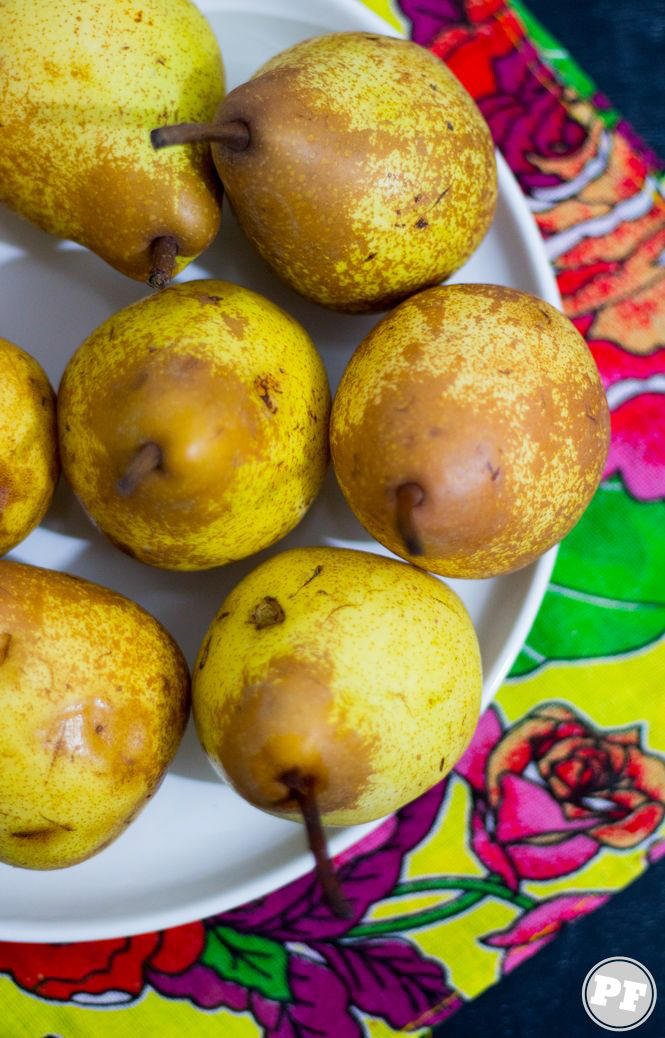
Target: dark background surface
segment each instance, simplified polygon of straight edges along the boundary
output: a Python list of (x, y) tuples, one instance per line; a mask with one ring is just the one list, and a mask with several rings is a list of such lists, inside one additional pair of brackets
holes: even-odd
[(525, 4), (537, 18), (569, 51), (578, 63), (649, 145), (665, 160), (665, 0), (524, 0)]
[[(597, 962), (614, 954), (635, 958), (651, 969), (660, 995), (650, 1020), (629, 1033), (637, 1038), (665, 1038), (665, 862), (653, 867), (603, 907), (565, 929), (554, 941), (435, 1031), (437, 1038), (592, 1038), (613, 1034), (590, 1021), (581, 1004), (581, 986), (588, 970)], [(665, 159), (665, 0), (525, 0), (532, 12), (568, 49), (579, 64), (653, 149)]]

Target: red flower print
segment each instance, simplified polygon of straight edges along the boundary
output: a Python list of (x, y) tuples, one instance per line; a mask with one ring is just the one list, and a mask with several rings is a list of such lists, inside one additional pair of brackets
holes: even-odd
[(639, 727), (600, 732), (568, 708), (558, 703), (543, 704), (505, 732), (493, 707), (483, 715), (472, 744), (455, 769), (470, 785), (475, 796), (471, 820), (471, 844), (475, 854), (492, 872), (498, 874), (511, 889), (517, 889), (520, 879), (552, 879), (578, 870), (604, 846), (619, 850), (633, 848), (658, 828), (665, 815), (665, 764), (662, 759), (641, 749)]
[(145, 985), (145, 971), (148, 966), (168, 974), (177, 973), (186, 968), (200, 956), (205, 938), (203, 923), (197, 922), (168, 930), (126, 938), (66, 944), (19, 944), (0, 941), (0, 971), (7, 974), (24, 989), (42, 997), (62, 1001), (77, 1000), (92, 1002), (94, 998), (112, 992), (117, 994), (117, 1001), (126, 1001), (138, 996)]

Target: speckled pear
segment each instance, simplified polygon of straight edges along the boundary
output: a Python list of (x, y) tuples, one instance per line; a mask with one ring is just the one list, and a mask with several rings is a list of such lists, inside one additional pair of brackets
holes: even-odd
[(156, 121), (211, 118), (224, 94), (224, 70), (216, 39), (206, 19), (190, 0), (143, 0), (139, 3), (102, 0), (3, 0), (0, 13), (0, 109), (2, 122), (0, 156), (0, 201), (48, 232), (84, 244), (127, 276), (160, 286), (208, 246), (219, 230), (219, 192), (207, 147), (195, 144), (158, 156), (151, 147), (149, 134)]
[(107, 589), (62, 573), (2, 560), (0, 564), (0, 800), (0, 862), (32, 869), (58, 869), (84, 860), (112, 842), (125, 829), (157, 789), (179, 745), (189, 712), (189, 675), (182, 654), (165, 630), (138, 605)]
[(60, 385), (58, 407), (60, 445), (64, 473), (90, 516), (118, 547), (142, 561), (163, 568), (189, 570), (210, 568), (253, 554), (281, 538), (299, 522), (320, 489), (328, 462), (329, 389), (322, 361), (302, 325), (259, 294), (225, 281), (202, 280), (179, 283), (123, 309), (100, 326), (80, 347), (69, 362)]
[(204, 136), (212, 141), (212, 154), (227, 195), (246, 234), (273, 269), (297, 291), (327, 307), (345, 311), (384, 310), (412, 292), (445, 279), (468, 259), (487, 231), (493, 217), (497, 191), (495, 158), (489, 129), (471, 97), (441, 61), (425, 49), (409, 41), (368, 33), (332, 33), (301, 42), (272, 58), (248, 81), (227, 95), (210, 127), (166, 127), (152, 134), (156, 146)]
[(223, 602), (202, 644), (193, 673), (193, 713), (200, 740), (211, 761), (241, 795), (258, 808), (289, 818), (304, 816), (326, 887), (320, 829), (317, 837), (316, 816), (329, 825), (358, 824), (387, 815), (440, 781), (461, 755), (475, 730), (480, 705), (481, 667), (477, 639), (469, 616), (460, 599), (441, 581), (412, 566), (371, 554), (329, 547), (297, 548), (274, 556), (243, 579)]
[(369, 533), (393, 552), (445, 577), (493, 577), (527, 565), (563, 538), (581, 517), (601, 478), (609, 445), (609, 412), (596, 364), (586, 343), (569, 319), (548, 303), (522, 292), (498, 286), (469, 284), (431, 288), (410, 298), (375, 326), (353, 355), (338, 387), (331, 420), (331, 447), (336, 476), (350, 506)]
[(55, 407), (55, 395), (45, 373), (37, 361), (13, 343), (0, 338), (0, 555), (4, 555), (24, 539), (46, 514), (52, 498), (59, 472)]

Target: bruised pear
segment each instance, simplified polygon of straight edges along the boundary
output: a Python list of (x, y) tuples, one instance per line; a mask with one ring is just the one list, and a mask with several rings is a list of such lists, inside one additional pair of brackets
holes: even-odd
[(156, 147), (187, 140), (211, 139), (214, 163), (243, 229), (266, 261), (293, 289), (327, 307), (349, 312), (384, 309), (418, 289), (443, 280), (462, 265), (480, 243), (493, 218), (497, 189), (495, 159), (490, 132), (470, 95), (437, 57), (413, 42), (369, 33), (351, 32), (324, 35), (301, 42), (274, 57), (249, 80), (225, 97), (211, 126), (174, 125), (152, 132)]
[(452, 577), (489, 578), (525, 566), (562, 539), (580, 518), (601, 479), (609, 444), (609, 411), (594, 357), (573, 324), (553, 306), (525, 293), (497, 286), (469, 284), (431, 288), (405, 301), (372, 330), (353, 355), (338, 387), (331, 420), (331, 445), (336, 477), (352, 510), (371, 535), (391, 551), (435, 573)]
[(476, 635), (463, 603), (444, 583), (412, 566), (367, 553), (328, 547), (311, 547), (282, 552), (257, 567), (236, 586), (221, 606), (204, 639), (193, 671), (193, 713), (200, 741), (213, 764), (252, 805), (279, 816), (304, 819), (322, 882), (334, 909), (344, 912), (326, 853), (321, 824), (352, 825), (388, 815), (438, 782), (461, 756), (477, 724), (481, 688), (481, 666)]
[(328, 463), (328, 425), (330, 397), (324, 366), (309, 336), (298, 322), (259, 294), (225, 281), (195, 280), (171, 286), (116, 313), (91, 334), (70, 359), (60, 384), (58, 406), (60, 445), (64, 474), (92, 519), (118, 547), (145, 563), (176, 570), (206, 569), (254, 554), (287, 534), (300, 521), (321, 487)]
[(62, 573), (1, 560), (0, 573), (0, 861), (32, 869), (58, 869), (85, 860), (117, 838), (156, 791), (178, 747), (189, 713), (189, 674), (180, 650), (159, 623), (135, 603), (108, 589)]
[(111, 0), (59, 0), (56, 16), (51, 0), (2, 0), (0, 7), (0, 201), (44, 230), (88, 247), (122, 273), (158, 288), (207, 247), (216, 235), (220, 217), (220, 195), (208, 149), (197, 144), (158, 157), (150, 146), (149, 133), (156, 120), (210, 119), (224, 92), (224, 71), (217, 41), (208, 22), (191, 0), (141, 0), (140, 4)]
[(36, 360), (13, 343), (0, 338), (0, 556), (9, 551), (25, 538), (45, 515), (51, 502), (59, 471), (54, 393), (44, 371)]

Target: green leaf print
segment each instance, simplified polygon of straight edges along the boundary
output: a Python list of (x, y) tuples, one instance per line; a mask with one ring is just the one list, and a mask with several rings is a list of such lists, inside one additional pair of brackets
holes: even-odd
[(265, 937), (241, 933), (227, 926), (217, 926), (209, 931), (201, 961), (223, 978), (259, 992), (266, 997), (278, 1001), (291, 1001), (291, 996), (287, 974), (288, 954), (284, 946)]
[(562, 543), (549, 587), (526, 643), (511, 672), (512, 677), (528, 674), (549, 660), (570, 660), (619, 654), (635, 650), (659, 638), (665, 631), (665, 501), (637, 501), (626, 491), (620, 477), (602, 483), (581, 521)]

